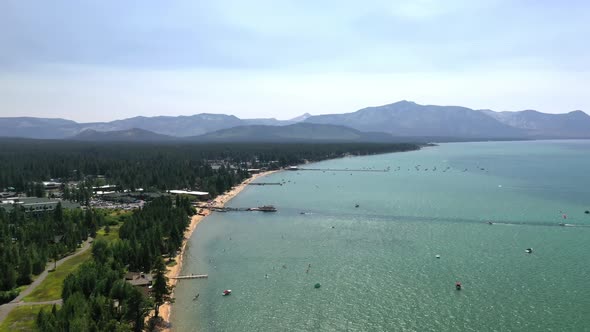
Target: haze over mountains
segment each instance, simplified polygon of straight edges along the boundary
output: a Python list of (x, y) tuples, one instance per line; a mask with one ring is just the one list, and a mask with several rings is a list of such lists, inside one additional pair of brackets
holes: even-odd
[(351, 113), (312, 116), (307, 113), (291, 120), (263, 119), (241, 119), (232, 115), (202, 113), (190, 116), (177, 116), (137, 117), (100, 123), (78, 123), (68, 120), (24, 117), (0, 118), (0, 136), (49, 139), (116, 140), (156, 141), (161, 140), (245, 141), (286, 140), (312, 140), (391, 141), (415, 137), (437, 137), (441, 140), (450, 139), (474, 140), (485, 139), (576, 138), (590, 138), (590, 116), (580, 110), (562, 114), (548, 114), (529, 110), (518, 112), (494, 112), (490, 110), (477, 110), (456, 106), (421, 105), (407, 101), (401, 101), (383, 106), (365, 108)]
[(225, 129), (194, 137), (185, 138), (189, 140), (207, 142), (315, 142), (392, 142), (396, 138), (386, 133), (362, 132), (349, 127), (325, 124), (318, 124), (301, 122), (295, 124), (283, 126), (254, 125), (237, 127)]

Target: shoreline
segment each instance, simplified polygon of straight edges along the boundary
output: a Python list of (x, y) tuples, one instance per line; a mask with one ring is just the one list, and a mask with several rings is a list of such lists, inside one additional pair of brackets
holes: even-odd
[[(170, 278), (178, 276), (182, 269), (183, 262), (186, 246), (192, 235), (201, 221), (211, 214), (210, 210), (206, 208), (199, 208), (198, 214), (192, 215), (190, 225), (185, 231), (183, 240), (180, 251), (176, 259), (177, 264), (171, 267), (167, 267), (166, 277)], [(219, 195), (211, 201), (213, 206), (222, 207), (229, 202), (242, 191), (247, 187), (250, 182), (263, 177), (281, 171), (279, 170), (273, 170), (255, 174), (250, 177), (223, 194)], [(159, 307), (159, 313), (166, 327), (160, 328), (159, 331), (171, 331), (170, 317), (172, 308), (172, 304), (168, 302)], [(172, 286), (176, 285), (178, 279), (169, 279), (168, 284)], [(151, 318), (155, 312), (151, 311), (146, 318), (147, 319)], [(171, 296), (174, 299), (174, 291), (173, 289)]]
[[(170, 278), (178, 276), (182, 268), (186, 245), (199, 224), (204, 219), (211, 214), (211, 210), (204, 208), (198, 208), (198, 214), (192, 216), (190, 225), (185, 231), (183, 240), (179, 254), (177, 257), (177, 264), (171, 267), (167, 267), (166, 277)], [(278, 170), (267, 171), (255, 174), (229, 190), (213, 199), (211, 205), (218, 207), (223, 207), (242, 191), (246, 188), (249, 183), (257, 179), (285, 170), (283, 168)], [(159, 307), (159, 313), (163, 324), (156, 329), (159, 331), (168, 332), (173, 329), (170, 320), (172, 308), (172, 304), (168, 302)], [(342, 159), (350, 157), (361, 157), (365, 155), (352, 155), (348, 156), (342, 156), (335, 158), (331, 158), (309, 162), (297, 165), (298, 166), (330, 160)], [(423, 146), (419, 145), (418, 149), (414, 150), (377, 153), (368, 155), (374, 155), (394, 153), (420, 151)], [(178, 279), (169, 279), (168, 284), (174, 286), (176, 285)], [(152, 310), (146, 317), (146, 324), (155, 312)], [(174, 288), (170, 297), (174, 298)]]

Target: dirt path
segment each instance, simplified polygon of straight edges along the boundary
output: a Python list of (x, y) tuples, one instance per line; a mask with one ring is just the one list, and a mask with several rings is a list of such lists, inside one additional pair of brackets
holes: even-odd
[(91, 247), (92, 238), (90, 238), (84, 242), (80, 250), (73, 254), (65, 257), (57, 261), (57, 265), (52, 262), (48, 263), (46, 269), (23, 291), (14, 299), (9, 303), (4, 304), (0, 306), (0, 323), (2, 322), (14, 307), (24, 305), (52, 304), (61, 304), (61, 299), (52, 301), (38, 302), (22, 302), (22, 299), (32, 292), (38, 285), (42, 283), (47, 276), (49, 272), (49, 270), (53, 269), (55, 265), (59, 266), (70, 259), (79, 255), (83, 253)]

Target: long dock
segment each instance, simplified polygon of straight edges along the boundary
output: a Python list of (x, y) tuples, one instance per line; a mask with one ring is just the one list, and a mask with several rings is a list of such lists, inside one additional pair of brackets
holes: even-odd
[(197, 279), (208, 278), (208, 275), (206, 274), (202, 274), (198, 275), (196, 274), (193, 274), (189, 275), (183, 275), (174, 277), (170, 277), (170, 279)]
[(340, 172), (388, 172), (391, 170), (387, 169), (337, 169), (330, 169), (310, 168), (299, 168), (298, 171), (311, 171)]
[(277, 185), (282, 186), (283, 184), (279, 182), (274, 183), (264, 182), (259, 182), (255, 183), (248, 183), (248, 185), (256, 185), (260, 186), (271, 185)]
[(247, 208), (238, 208), (224, 207), (210, 206), (212, 207), (207, 207), (212, 211), (222, 212), (237, 211), (251, 211)]
[(278, 211), (273, 207), (268, 208), (270, 209), (266, 209), (266, 207), (243, 208), (222, 207), (210, 206), (212, 207), (206, 207), (212, 211), (223, 212), (236, 212), (251, 211), (270, 212), (274, 212)]

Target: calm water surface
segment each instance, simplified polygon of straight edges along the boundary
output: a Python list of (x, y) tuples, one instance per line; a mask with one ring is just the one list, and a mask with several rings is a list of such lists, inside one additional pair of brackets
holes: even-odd
[[(249, 207), (272, 204), (280, 210), (276, 213), (235, 212), (214, 214), (201, 223), (189, 243), (183, 273), (209, 273), (209, 279), (181, 281), (177, 287), (172, 319), (174, 331), (590, 331), (590, 216), (583, 212), (590, 209), (590, 141), (537, 141), (533, 142), (499, 142), (446, 144), (414, 152), (339, 159), (305, 166), (326, 169), (390, 169), (386, 172), (317, 171), (293, 171), (274, 174), (261, 180), (265, 182), (285, 182), (284, 186), (250, 186), (229, 204), (234, 207)], [(232, 296), (222, 297), (221, 292), (228, 288), (234, 290)], [(455, 291), (455, 281), (462, 281), (463, 290)], [(534, 248), (533, 254), (525, 254), (525, 248)], [(315, 283), (321, 283), (321, 289), (314, 289)]]

